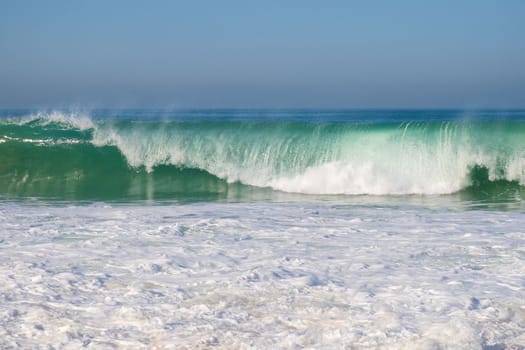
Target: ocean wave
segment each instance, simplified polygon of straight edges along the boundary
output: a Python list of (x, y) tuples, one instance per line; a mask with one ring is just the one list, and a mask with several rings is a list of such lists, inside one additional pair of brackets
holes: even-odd
[(82, 131), (95, 128), (95, 124), (89, 114), (78, 112), (67, 112), (54, 111), (50, 112), (38, 112), (29, 114), (29, 115), (17, 118), (8, 118), (3, 124), (12, 124), (14, 123), (22, 126), (27, 125), (32, 125), (47, 126), (51, 125), (56, 127), (71, 128), (77, 129)]
[[(94, 120), (83, 114), (54, 113), (38, 114), (0, 123), (0, 147), (5, 148), (1, 155), (0, 175), (4, 192), (20, 184), (21, 178), (26, 183), (32, 179), (40, 183), (54, 179), (65, 179), (78, 185), (87, 181), (92, 183), (127, 181), (141, 173), (144, 181), (158, 181), (168, 193), (171, 180), (180, 184), (189, 179), (182, 178), (190, 170), (205, 174), (199, 179), (216, 187), (235, 183), (287, 192), (323, 195), (369, 195), (446, 194), (455, 193), (478, 185), (503, 181), (520, 186), (525, 185), (525, 122), (513, 121), (464, 121), (372, 123), (321, 123), (201, 120), (183, 121)], [(193, 180), (190, 185), (200, 187)], [(166, 167), (179, 170), (167, 171)], [(484, 179), (478, 180), (482, 172)]]

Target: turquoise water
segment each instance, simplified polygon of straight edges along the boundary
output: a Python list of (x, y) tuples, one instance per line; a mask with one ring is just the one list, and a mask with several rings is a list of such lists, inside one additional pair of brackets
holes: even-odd
[(509, 203), (520, 204), (525, 192), (525, 111), (400, 111), (288, 110), (284, 111), (200, 110), (188, 111), (128, 110), (123, 111), (101, 110), (86, 113), (62, 111), (45, 112), (4, 110), (0, 112), (0, 196), (11, 199), (24, 198), (39, 198), (65, 200), (214, 200), (373, 201), (383, 200), (440, 201)]
[(220, 348), (287, 349), (291, 348), (436, 349), (525, 349), (524, 279), (525, 269), (525, 112), (397, 111), (178, 111), (131, 110), (79, 112), (1, 111), (0, 125), (0, 348), (77, 348), (84, 347), (143, 348)]

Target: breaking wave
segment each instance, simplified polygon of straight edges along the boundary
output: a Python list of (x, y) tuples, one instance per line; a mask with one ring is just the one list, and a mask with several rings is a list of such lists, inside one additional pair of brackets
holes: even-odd
[(512, 120), (387, 122), (325, 122), (225, 120), (150, 120), (96, 119), (80, 114), (55, 112), (37, 114), (21, 117), (0, 119), (0, 196), (39, 196), (63, 198), (168, 198), (180, 195), (221, 194), (233, 191), (253, 191), (257, 189), (319, 195), (425, 195), (448, 194), (466, 191), (478, 193), (518, 191), (525, 185), (525, 122)]

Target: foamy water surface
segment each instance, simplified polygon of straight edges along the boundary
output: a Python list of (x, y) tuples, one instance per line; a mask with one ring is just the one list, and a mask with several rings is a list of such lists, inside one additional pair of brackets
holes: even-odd
[(520, 211), (452, 211), (419, 207), (344, 206), (332, 204), (234, 203), (210, 203), (179, 205), (110, 204), (58, 205), (3, 202), (0, 206), (0, 342), (2, 348), (68, 349), (87, 348), (171, 348), (278, 349), (305, 348), (328, 349), (522, 349), (525, 345), (525, 214)]

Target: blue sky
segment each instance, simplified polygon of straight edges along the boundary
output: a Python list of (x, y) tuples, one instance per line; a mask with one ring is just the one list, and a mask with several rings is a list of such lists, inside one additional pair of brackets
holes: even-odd
[(0, 0), (0, 107), (46, 107), (83, 106), (91, 107), (242, 108), (403, 108), (446, 107), (467, 108), (525, 108), (525, 1), (452, 0), (432, 1), (200, 1), (54, 1)]

